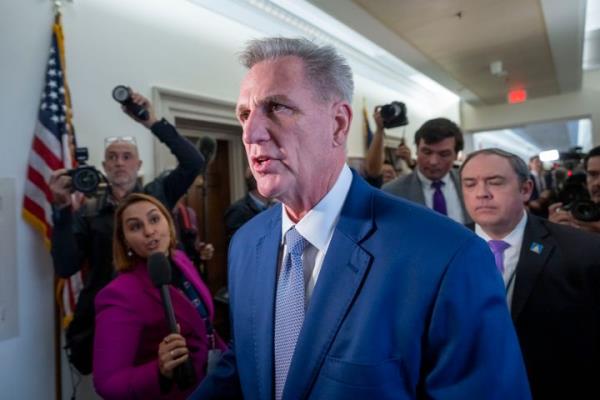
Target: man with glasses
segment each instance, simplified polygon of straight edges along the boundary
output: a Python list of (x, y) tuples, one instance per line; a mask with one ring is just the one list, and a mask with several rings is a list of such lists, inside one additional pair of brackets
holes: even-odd
[[(85, 287), (81, 293), (77, 305), (74, 319), (67, 332), (67, 345), (71, 345), (71, 359), (81, 373), (91, 373), (91, 351), (94, 316), (94, 295), (113, 278), (114, 272), (112, 261), (113, 215), (119, 201), (132, 192), (141, 192), (157, 197), (170, 211), (175, 206), (179, 198), (185, 194), (204, 164), (204, 159), (194, 145), (180, 135), (173, 126), (164, 119), (158, 120), (150, 102), (140, 94), (132, 92), (133, 101), (148, 110), (149, 116), (148, 120), (140, 120), (136, 118), (123, 107), (123, 111), (133, 119), (147, 128), (162, 142), (167, 146), (178, 161), (177, 167), (167, 175), (158, 178), (143, 186), (137, 181), (137, 175), (142, 163), (140, 159), (135, 139), (129, 136), (105, 138), (105, 155), (103, 165), (108, 183), (106, 191), (86, 200), (82, 207), (75, 211), (72, 206), (72, 185), (71, 178), (64, 169), (55, 171), (50, 179), (49, 185), (53, 200), (53, 227), (51, 252), (56, 273), (62, 277), (68, 277), (81, 270), (84, 264), (88, 267)], [(87, 331), (85, 343), (71, 340), (76, 335), (81, 336)]]

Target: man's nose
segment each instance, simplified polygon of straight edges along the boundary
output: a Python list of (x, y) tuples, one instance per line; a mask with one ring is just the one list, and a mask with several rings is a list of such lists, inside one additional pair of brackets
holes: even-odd
[(480, 183), (475, 186), (475, 193), (478, 199), (479, 198), (489, 198), (491, 197), (491, 193), (488, 188), (488, 186), (484, 183)]
[(243, 139), (244, 143), (249, 144), (254, 144), (263, 142), (268, 141), (270, 136), (268, 129), (268, 118), (262, 113), (258, 110), (253, 110), (248, 116), (246, 120), (243, 125)]
[(434, 153), (430, 155), (428, 160), (430, 164), (435, 165), (437, 165), (439, 163), (440, 159), (439, 155), (438, 155)]

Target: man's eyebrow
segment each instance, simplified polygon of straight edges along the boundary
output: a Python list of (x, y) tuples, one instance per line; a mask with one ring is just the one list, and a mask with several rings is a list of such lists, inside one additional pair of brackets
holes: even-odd
[[(257, 105), (261, 105), (273, 103), (294, 103), (287, 95), (283, 94), (273, 94), (275, 95), (270, 95), (260, 99), (256, 103)], [(249, 108), (246, 104), (238, 104), (236, 108), (236, 112), (239, 113), (245, 111)]]

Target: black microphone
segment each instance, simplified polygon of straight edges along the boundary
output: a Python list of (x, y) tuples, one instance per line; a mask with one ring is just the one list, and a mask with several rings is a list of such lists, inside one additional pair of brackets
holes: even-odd
[[(159, 288), (168, 326), (171, 333), (177, 333), (177, 325), (169, 291), (168, 286), (171, 282), (171, 266), (165, 254), (157, 252), (150, 255), (147, 262), (149, 275), (154, 286)], [(174, 379), (181, 391), (191, 387), (196, 384), (196, 376), (194, 366), (190, 355), (185, 363), (176, 367), (173, 374)]]
[(112, 95), (115, 100), (120, 103), (132, 114), (137, 118), (144, 121), (148, 120), (149, 116), (148, 110), (143, 107), (132, 101), (131, 96), (131, 90), (129, 87), (122, 85), (117, 85), (113, 90)]

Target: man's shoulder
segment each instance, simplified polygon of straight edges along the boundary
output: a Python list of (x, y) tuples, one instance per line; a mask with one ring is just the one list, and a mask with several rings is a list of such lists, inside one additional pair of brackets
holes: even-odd
[(462, 225), (422, 205), (382, 191), (375, 191), (372, 208), (374, 218), (378, 228), (384, 236), (393, 231), (403, 242), (417, 237), (426, 242), (441, 245), (441, 241), (445, 243), (456, 241), (461, 238), (466, 239), (475, 236), (474, 232)]
[(400, 176), (387, 183), (382, 186), (382, 190), (386, 191), (390, 188), (402, 187), (413, 184), (417, 181), (414, 180), (418, 179), (417, 173), (414, 171), (409, 174)]

